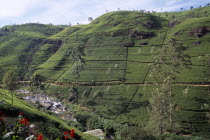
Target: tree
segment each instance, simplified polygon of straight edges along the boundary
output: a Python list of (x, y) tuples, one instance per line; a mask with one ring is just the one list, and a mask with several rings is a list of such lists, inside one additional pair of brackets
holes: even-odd
[(183, 9), (184, 8), (180, 8), (182, 12)]
[(101, 98), (103, 98), (104, 94), (101, 90), (94, 92), (94, 99)]
[(40, 75), (36, 73), (32, 76), (30, 83), (30, 87), (31, 87), (33, 91), (33, 88), (38, 88), (43, 89), (42, 81), (43, 82), (44, 81), (44, 77), (43, 77)]
[(191, 5), (190, 9), (192, 10), (193, 8)]
[(18, 70), (17, 74), (19, 75), (21, 80), (24, 80), (25, 73), (26, 67), (26, 63), (27, 59), (26, 55), (21, 54), (18, 58), (18, 60), (17, 64)]
[[(68, 55), (70, 55), (70, 57), (73, 62), (73, 67), (72, 74), (74, 79), (73, 86), (77, 91), (78, 85), (78, 81), (80, 77), (80, 73), (83, 69), (84, 71), (85, 59), (81, 57), (84, 56), (85, 56), (84, 50), (85, 49), (79, 46), (76, 47), (74, 47), (70, 50)], [(78, 103), (78, 91), (77, 93), (76, 97), (77, 95), (76, 101), (77, 99), (77, 105)]]
[(82, 97), (85, 98), (87, 98), (90, 94), (90, 92), (86, 90), (82, 93)]
[[(41, 83), (46, 79), (39, 74), (35, 73), (32, 77), (30, 83), (29, 82), (30, 88), (30, 89), (33, 93), (38, 95), (38, 93), (46, 94), (45, 90), (45, 86)], [(44, 110), (46, 113), (46, 108), (45, 103), (46, 97), (45, 95), (44, 104)]]
[(209, 75), (210, 71), (209, 69), (210, 63), (210, 55), (205, 55), (203, 58), (205, 59), (201, 60), (201, 63), (203, 63), (202, 66), (203, 64), (203, 68), (201, 73), (202, 83), (203, 84), (207, 83), (209, 79), (210, 73)]
[(73, 87), (72, 86), (69, 90), (69, 100), (68, 98), (69, 101), (74, 103), (77, 96), (78, 92), (77, 88)]
[(36, 73), (31, 77), (31, 80), (29, 84), (30, 85), (30, 89), (32, 92), (33, 93), (38, 95), (39, 92), (41, 92), (41, 90), (44, 90), (44, 85), (42, 83), (44, 80), (44, 78), (40, 75)]
[(190, 68), (191, 61), (189, 60), (189, 56), (183, 53), (183, 52), (186, 48), (180, 42), (175, 39), (172, 39), (169, 41), (169, 45), (163, 47), (159, 52), (152, 66), (151, 74), (155, 83), (159, 87), (154, 88), (152, 94), (152, 96), (149, 101), (150, 101), (150, 115), (148, 129), (150, 129), (152, 133), (160, 139), (164, 138), (163, 137), (163, 133), (166, 131), (174, 132), (176, 128), (177, 124), (174, 118), (174, 113), (175, 103), (173, 100), (174, 94), (172, 88), (172, 84), (173, 82), (176, 78), (179, 71), (178, 69), (185, 68)]
[(121, 138), (119, 139), (130, 140), (155, 140), (155, 138), (149, 134), (143, 129), (139, 127), (135, 126), (131, 126), (133, 127), (129, 127), (129, 128), (122, 131), (121, 134)]
[(5, 70), (0, 66), (0, 85), (2, 83), (4, 75)]
[(18, 87), (18, 80), (16, 79), (18, 79), (15, 73), (16, 72), (10, 71), (8, 71), (4, 77), (3, 80), (3, 82), (5, 89), (9, 90), (11, 94), (12, 98), (12, 106), (13, 104), (13, 91), (17, 89)]
[(91, 18), (90, 16), (88, 19), (89, 22), (92, 22), (93, 20), (92, 16)]
[(175, 18), (175, 16), (173, 14), (172, 17), (173, 21)]

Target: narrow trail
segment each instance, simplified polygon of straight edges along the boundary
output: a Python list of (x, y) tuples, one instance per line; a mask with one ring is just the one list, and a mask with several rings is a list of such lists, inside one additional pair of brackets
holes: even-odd
[[(206, 87), (210, 86), (210, 83), (173, 83), (172, 85), (188, 86), (193, 86), (197, 87), (201, 86), (202, 87)], [(118, 85), (122, 85), (122, 84), (109, 83), (105, 84), (107, 83), (100, 84), (94, 83), (96, 84), (77, 84), (80, 86), (111, 86)], [(74, 84), (65, 84), (51, 83), (47, 82), (47, 83), (44, 82), (43, 84), (49, 84), (51, 85), (64, 87), (68, 86), (72, 86)], [(155, 85), (157, 84), (151, 83), (124, 83), (123, 85), (140, 85), (138, 86), (143, 85)], [(25, 82), (27, 81), (20, 81), (20, 83)], [(158, 85), (162, 85), (162, 83), (159, 83)]]
[(126, 55), (125, 68), (124, 75), (124, 79), (126, 79), (127, 68), (128, 62), (128, 47), (126, 47)]
[[(198, 82), (196, 83), (190, 83), (179, 82), (171, 84), (174, 85), (187, 86), (202, 87), (210, 87), (210, 83), (209, 82), (207, 83)], [(88, 87), (97, 86), (109, 86), (122, 85), (123, 84), (112, 83), (98, 83), (93, 84), (79, 84), (79, 86), (90, 86)], [(68, 86), (72, 86), (74, 84), (63, 84), (48, 82), (43, 82), (43, 84), (47, 84), (51, 85), (64, 87)], [(142, 86), (146, 85), (144, 86), (149, 85), (157, 85), (153, 83), (123, 83), (124, 86), (125, 85), (137, 85)], [(19, 81), (19, 83), (28, 83), (31, 81)], [(162, 85), (162, 83), (159, 83), (159, 85)]]

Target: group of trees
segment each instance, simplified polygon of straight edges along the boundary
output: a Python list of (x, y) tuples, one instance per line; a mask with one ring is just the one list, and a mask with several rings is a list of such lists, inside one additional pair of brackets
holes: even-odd
[[(210, 3), (208, 3), (204, 5), (207, 7), (210, 6)], [(194, 7), (192, 6), (190, 6), (191, 11)], [(184, 8), (180, 8), (181, 11), (185, 9)], [(199, 8), (202, 7), (200, 4)]]
[[(156, 11), (151, 10), (153, 11), (148, 11), (140, 9), (141, 10), (132, 10), (135, 11), (139, 11), (145, 13), (156, 13)], [(207, 7), (210, 6), (210, 3), (208, 3), (204, 5)], [(194, 7), (192, 6), (190, 6), (191, 11)], [(184, 8), (180, 8), (181, 11), (185, 9)], [(108, 11), (110, 10), (106, 10), (106, 13), (110, 12)], [(118, 8), (118, 11), (120, 11), (120, 8)], [(129, 11), (132, 11), (130, 8)], [(198, 6), (201, 7), (203, 6)], [(161, 10), (162, 12), (162, 9)], [(165, 12), (166, 12), (166, 11), (165, 10)]]

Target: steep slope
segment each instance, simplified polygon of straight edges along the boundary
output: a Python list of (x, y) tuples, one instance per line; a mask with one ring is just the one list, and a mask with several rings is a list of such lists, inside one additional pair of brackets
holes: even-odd
[(57, 33), (63, 30), (65, 27), (49, 25), (35, 24), (30, 23), (32, 24), (16, 25), (10, 26), (6, 26), (0, 29), (0, 61), (0, 66), (4, 67), (4, 69), (9, 69), (12, 65), (13, 69), (18, 68), (18, 73), (23, 77), (26, 73), (31, 73), (30, 71), (40, 64), (47, 60), (51, 55), (55, 53), (62, 43), (61, 40), (49, 40), (47, 39), (48, 37)]
[[(168, 23), (165, 20), (148, 14), (136, 12), (118, 12), (107, 14), (95, 20), (91, 24), (84, 26), (82, 26), (81, 29), (68, 36), (68, 38), (62, 48), (57, 51), (56, 54), (49, 58), (46, 62), (39, 66), (39, 70), (36, 72), (44, 74), (48, 79), (54, 79), (66, 69), (67, 69), (71, 66), (71, 62), (70, 57), (66, 54), (73, 46), (79, 45), (85, 48), (85, 52), (86, 56), (85, 59), (87, 64), (84, 71), (80, 74), (82, 74), (80, 81), (83, 82), (95, 81), (98, 82), (121, 81), (130, 80), (133, 73), (134, 77), (137, 74), (131, 70), (130, 75), (126, 75), (126, 69), (135, 63), (131, 61), (142, 60), (142, 62), (150, 62), (150, 61), (155, 54), (160, 44), (154, 42), (158, 42), (159, 38), (163, 39), (165, 35), (165, 31)], [(146, 52), (154, 46), (151, 45), (155, 44), (157, 46), (154, 50), (153, 54), (148, 56), (138, 55), (137, 56), (131, 55), (134, 51), (138, 51), (141, 48), (144, 52), (144, 47), (139, 44), (146, 42), (145, 41), (149, 43), (145, 49)], [(144, 27), (144, 22), (152, 20), (156, 21), (154, 26), (151, 30)], [(66, 71), (60, 79), (69, 80), (71, 71)], [(135, 42), (134, 47), (129, 48), (124, 45)], [(141, 68), (141, 64), (146, 70), (148, 66), (144, 63), (139, 64)], [(134, 79), (139, 82), (139, 79)], [(136, 32), (141, 31), (140, 34)], [(54, 73), (52, 75), (48, 73)], [(142, 58), (144, 56), (144, 61)], [(65, 76), (68, 75), (69, 77)]]
[[(33, 37), (38, 37), (39, 43), (35, 41), (33, 49), (28, 51), (27, 67), (26, 70), (32, 70), (46, 78), (46, 82), (61, 83), (65, 84), (70, 87), (73, 80), (72, 75), (72, 61), (69, 55), (70, 49), (76, 46), (80, 46), (84, 48), (86, 56), (84, 57), (86, 62), (85, 69), (81, 72), (79, 92), (79, 102), (95, 110), (99, 114), (122, 123), (130, 122), (135, 125), (144, 126), (148, 118), (147, 108), (149, 104), (148, 100), (151, 96), (151, 91), (154, 87), (152, 78), (149, 74), (152, 64), (159, 51), (171, 38), (175, 38), (183, 43), (187, 48), (184, 52), (191, 56), (191, 70), (181, 70), (172, 90), (177, 94), (174, 98), (176, 102), (176, 115), (177, 121), (182, 125), (182, 134), (190, 134), (210, 137), (210, 129), (209, 118), (207, 117), (208, 109), (205, 107), (210, 105), (209, 99), (210, 65), (210, 52), (209, 48), (210, 44), (210, 11), (209, 7), (204, 7), (182, 12), (162, 13), (145, 13), (134, 11), (121, 11), (108, 13), (96, 19), (91, 23), (87, 25), (79, 25), (71, 27), (59, 27), (53, 26), (53, 33), (48, 36), (43, 36), (47, 33), (38, 30)], [(3, 32), (8, 35), (0, 37), (0, 49), (2, 50), (0, 62), (2, 66), (10, 66), (16, 63), (17, 53), (13, 56), (9, 50), (17, 48), (16, 52), (20, 51), (22, 53), (23, 49), (18, 49), (18, 41), (20, 47), (24, 46), (22, 39), (26, 39), (26, 37), (20, 38), (15, 38), (8, 33)], [(62, 90), (64, 97), (69, 98), (67, 87), (64, 91), (60, 86), (51, 85), (48, 91), (54, 94), (58, 94), (55, 89)], [(104, 93), (103, 97), (99, 99), (94, 99), (95, 93), (100, 91)], [(89, 96), (84, 98), (81, 94), (85, 91), (90, 91)], [(25, 32), (26, 28), (22, 29), (25, 34), (30, 34)], [(33, 42), (32, 40), (29, 44), (25, 44), (26, 47)], [(35, 24), (32, 26), (39, 26)]]
[[(178, 122), (180, 122), (183, 128), (182, 133), (209, 137), (210, 124), (208, 122), (205, 105), (209, 103), (209, 87), (201, 84), (204, 83), (209, 84), (209, 52), (209, 41), (210, 37), (208, 33), (198, 37), (196, 36), (205, 26), (209, 28), (209, 14), (202, 15), (198, 18), (190, 17), (191, 11), (187, 11), (182, 13), (174, 19), (168, 18), (158, 17), (148, 14), (136, 12), (116, 12), (106, 14), (94, 20), (91, 24), (84, 26), (80, 26), (81, 29), (69, 36), (69, 41), (63, 46), (63, 50), (59, 50), (56, 55), (51, 57), (48, 61), (56, 65), (48, 65), (44, 63), (37, 72), (57, 81), (66, 83), (71, 82), (71, 61), (66, 54), (70, 48), (79, 45), (85, 47), (86, 58), (85, 56), (86, 64), (85, 69), (81, 74), (80, 82), (84, 84), (90, 84), (90, 86), (80, 87), (79, 98), (79, 102), (86, 105), (91, 108), (95, 109), (99, 114), (122, 123), (128, 122), (135, 125), (144, 126), (148, 119), (147, 108), (149, 104), (148, 100), (151, 94), (151, 89), (155, 87), (152, 85), (138, 85), (138, 83), (150, 83), (154, 80), (148, 75), (150, 68), (149, 64), (153, 63), (155, 57), (162, 46), (167, 44), (172, 37), (182, 41), (183, 45), (187, 47), (186, 53), (191, 56), (191, 70), (182, 70), (176, 81), (178, 85), (174, 85), (173, 89), (176, 95), (174, 98), (177, 104), (176, 117)], [(94, 99), (95, 93), (100, 91), (104, 93), (103, 97), (99, 99)], [(81, 95), (85, 91), (90, 91), (89, 97), (85, 98)], [(92, 88), (92, 82), (96, 84), (104, 84), (104, 86), (96, 86)], [(172, 27), (170, 27), (173, 22), (177, 23)], [(52, 70), (59, 64), (59, 68)], [(182, 93), (189, 91), (186, 95)], [(195, 8), (195, 12), (199, 11)], [(173, 15), (178, 13), (170, 13)], [(63, 92), (68, 94), (68, 91)], [(60, 77), (59, 80), (55, 78)], [(195, 86), (199, 84), (202, 86)], [(185, 85), (179, 85), (180, 84), (187, 84)], [(209, 12), (209, 9), (205, 8)], [(60, 63), (55, 63), (56, 61)]]

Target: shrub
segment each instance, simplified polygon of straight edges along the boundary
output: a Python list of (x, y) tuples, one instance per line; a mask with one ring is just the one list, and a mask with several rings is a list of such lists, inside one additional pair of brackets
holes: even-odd
[(103, 92), (99, 90), (99, 91), (94, 92), (94, 99), (98, 98), (102, 98), (104, 94)]
[(171, 133), (167, 133), (169, 134), (165, 134), (165, 140), (204, 140), (204, 138), (196, 136), (182, 136)]
[(133, 126), (135, 127), (128, 127), (130, 128), (123, 130), (125, 131), (122, 131), (121, 135), (121, 139), (132, 140), (156, 140), (156, 138), (147, 133), (145, 130), (139, 127)]

